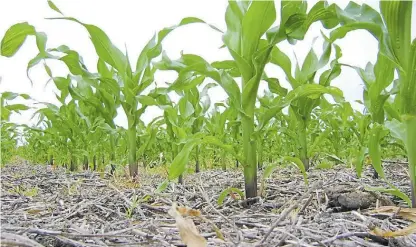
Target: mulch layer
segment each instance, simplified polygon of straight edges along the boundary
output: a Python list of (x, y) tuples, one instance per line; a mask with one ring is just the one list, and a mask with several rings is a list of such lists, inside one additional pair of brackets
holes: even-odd
[[(259, 175), (259, 188), (263, 196), (248, 200), (240, 199), (238, 195), (231, 193), (220, 206), (217, 200), (222, 191), (231, 187), (243, 190), (244, 186), (242, 172), (238, 170), (223, 171), (217, 170), (206, 171), (196, 174), (185, 175), (183, 184), (170, 184), (165, 191), (156, 194), (155, 189), (164, 180), (160, 175), (150, 174), (141, 176), (137, 184), (128, 183), (123, 179), (88, 171), (69, 173), (62, 168), (53, 170), (46, 165), (31, 165), (21, 162), (1, 168), (1, 246), (186, 246), (182, 241), (174, 219), (167, 213), (174, 202), (199, 211), (203, 217), (188, 216), (195, 224), (200, 234), (207, 240), (208, 246), (364, 246), (416, 246), (416, 234), (391, 238), (379, 236), (372, 230), (396, 231), (407, 227), (413, 223), (399, 214), (374, 211), (377, 207), (392, 205), (405, 208), (406, 204), (398, 198), (384, 193), (368, 191), (368, 187), (389, 187), (382, 179), (373, 179), (371, 169), (366, 170), (361, 178), (357, 178), (355, 171), (350, 168), (342, 167), (326, 170), (312, 168), (308, 175), (308, 186), (303, 177), (295, 167), (286, 167), (275, 171), (271, 177), (262, 182)], [(409, 181), (405, 162), (385, 163), (387, 179), (409, 196)]]

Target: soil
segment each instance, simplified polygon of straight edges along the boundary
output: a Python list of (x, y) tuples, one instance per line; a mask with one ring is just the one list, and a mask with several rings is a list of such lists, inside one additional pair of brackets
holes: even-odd
[[(401, 199), (384, 193), (366, 191), (367, 187), (387, 187), (384, 181), (372, 179), (372, 171), (369, 167), (364, 173), (362, 178), (357, 178), (354, 169), (343, 167), (328, 170), (312, 169), (308, 173), (309, 182), (306, 186), (300, 172), (291, 166), (275, 171), (271, 177), (264, 182), (265, 186), (262, 197), (246, 200), (239, 199), (237, 193), (227, 197), (221, 206), (216, 201), (223, 190), (232, 187), (242, 190), (244, 181), (240, 170), (221, 171), (215, 170), (185, 175), (183, 184), (171, 184), (163, 193), (156, 193), (155, 189), (164, 179), (161, 175), (149, 173), (140, 177), (138, 184), (131, 183), (122, 178), (116, 178), (89, 171), (69, 173), (63, 169), (55, 169), (42, 165), (29, 165), (23, 162), (1, 168), (1, 246), (185, 246), (181, 240), (174, 219), (167, 213), (173, 202), (200, 211), (203, 217), (189, 217), (210, 246), (386, 246), (416, 246), (416, 234), (393, 238), (386, 238), (375, 235), (372, 231), (375, 227), (384, 230), (395, 231), (409, 226), (412, 222), (395, 214), (375, 213), (373, 208), (385, 205), (407, 206)], [(409, 195), (409, 187), (406, 164), (388, 162), (385, 166), (388, 180)], [(261, 182), (259, 173), (259, 188)]]

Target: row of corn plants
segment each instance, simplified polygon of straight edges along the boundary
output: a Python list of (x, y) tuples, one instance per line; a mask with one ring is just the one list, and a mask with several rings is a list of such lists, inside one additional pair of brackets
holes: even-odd
[[(258, 170), (265, 168), (269, 172), (283, 162), (295, 163), (305, 176), (312, 165), (328, 162), (336, 164), (353, 164), (360, 177), (366, 161), (369, 156), (377, 175), (386, 180), (382, 165), (382, 158), (406, 156), (408, 160), (412, 200), (406, 200), (416, 207), (416, 71), (416, 41), (411, 39), (411, 1), (380, 1), (380, 13), (365, 4), (350, 3), (343, 9), (336, 5), (321, 1), (310, 7), (306, 1), (230, 1), (225, 13), (226, 30), (222, 30), (195, 17), (185, 17), (180, 23), (157, 32), (143, 48), (134, 65), (127, 52), (116, 47), (106, 33), (98, 27), (67, 16), (51, 1), (47, 2), (57, 15), (50, 20), (76, 22), (88, 32), (98, 58), (95, 72), (84, 64), (81, 54), (65, 45), (53, 48), (47, 48), (47, 35), (26, 22), (15, 24), (6, 32), (1, 42), (1, 55), (7, 57), (14, 56), (29, 35), (35, 38), (39, 53), (28, 62), (27, 73), (41, 62), (59, 92), (56, 96), (60, 104), (38, 103), (45, 106), (36, 112), (39, 121), (35, 126), (17, 125), (7, 122), (11, 111), (27, 110), (24, 104), (5, 105), (5, 101), (11, 101), (18, 96), (28, 99), (29, 95), (19, 95), (8, 92), (2, 93), (2, 132), (6, 148), (15, 149), (17, 136), (22, 137), (22, 154), (32, 161), (65, 164), (70, 170), (76, 170), (78, 163), (82, 163), (85, 169), (102, 169), (105, 164), (116, 166), (128, 163), (131, 178), (139, 176), (138, 163), (147, 166), (156, 163), (166, 166), (168, 177), (159, 189), (163, 189), (171, 181), (178, 178), (181, 183), (184, 172), (191, 170), (197, 172), (217, 164), (224, 170), (236, 167), (243, 169), (246, 198), (258, 196)], [(196, 54), (183, 54), (178, 58), (170, 58), (163, 51), (162, 41), (175, 29), (188, 24), (208, 25), (220, 36), (232, 59), (210, 62)], [(379, 49), (376, 63), (361, 68), (342, 63), (342, 48), (336, 43), (351, 31), (366, 30), (378, 41)], [(330, 84), (345, 70), (356, 70), (364, 83), (363, 100), (364, 114), (355, 110), (344, 100), (342, 91)], [(303, 40), (311, 25), (316, 22), (321, 22), (323, 46), (319, 55), (312, 47), (303, 61), (292, 61), (280, 47), (283, 42), (294, 44)], [(169, 70), (177, 72), (177, 78), (165, 87), (156, 87), (155, 72)], [(209, 89), (218, 85), (227, 93), (228, 99), (224, 102), (210, 102)], [(164, 113), (146, 125), (141, 118), (150, 106), (159, 107)], [(68, 69), (66, 76), (57, 76), (48, 65), (49, 60), (61, 61)], [(269, 77), (264, 69), (270, 65), (278, 66), (285, 74), (285, 78)], [(120, 107), (127, 117), (127, 129), (117, 125), (114, 120)], [(261, 96), (259, 90), (260, 83), (266, 83), (269, 88)], [(178, 102), (171, 99), (172, 92), (179, 96)], [(290, 84), (289, 89), (282, 86), (283, 79)], [(390, 183), (392, 190), (398, 190)]]

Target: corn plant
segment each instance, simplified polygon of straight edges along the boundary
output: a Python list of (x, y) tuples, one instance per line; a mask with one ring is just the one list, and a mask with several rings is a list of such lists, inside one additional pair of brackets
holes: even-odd
[(24, 99), (30, 99), (30, 96), (26, 94), (21, 94), (10, 92), (5, 92), (1, 93), (0, 98), (1, 121), (9, 121), (10, 117), (13, 112), (18, 113), (20, 113), (20, 111), (24, 111), (30, 109), (27, 105), (19, 103), (20, 104), (10, 104), (10, 102), (18, 97), (20, 97)]
[[(357, 130), (357, 127), (355, 121), (353, 121), (355, 113), (349, 102), (344, 102), (337, 104), (330, 104), (325, 100), (321, 100), (320, 109), (316, 109), (314, 112), (318, 121), (317, 128), (325, 128), (315, 139), (311, 148), (312, 149), (309, 155), (312, 156), (318, 149), (320, 142), (327, 140), (327, 144), (331, 147), (331, 152), (339, 159), (349, 158), (351, 150), (344, 148), (347, 146), (353, 146), (357, 141), (354, 134)], [(356, 145), (354, 149), (356, 151)]]
[[(181, 77), (192, 73), (202, 76), (211, 78), (222, 86), (228, 95), (232, 103), (232, 107), (238, 112), (241, 118), (241, 123), (243, 143), (242, 144), (243, 154), (241, 158), (244, 170), (246, 198), (257, 196), (257, 152), (255, 122), (254, 114), (258, 88), (263, 75), (265, 65), (270, 61), (271, 55), (276, 48), (276, 44), (285, 40), (293, 41), (303, 39), (310, 25), (316, 21), (322, 21), (326, 28), (332, 28), (338, 25), (337, 15), (333, 11), (334, 6), (330, 7), (323, 2), (319, 2), (307, 13), (307, 2), (295, 2), (283, 1), (281, 5), (281, 18), (279, 26), (271, 28), (276, 19), (276, 9), (273, 1), (262, 2), (258, 1), (230, 1), (226, 11), (225, 19), (227, 24), (227, 30), (223, 36), (224, 43), (234, 60), (230, 61), (223, 61), (210, 64), (200, 57), (195, 55), (185, 54), (178, 60), (173, 61), (165, 56), (163, 60), (159, 65), (158, 69), (170, 69), (178, 71)], [(332, 92), (333, 91), (321, 85), (303, 85), (283, 98), (276, 101), (263, 119), (260, 129), (278, 112), (292, 101), (302, 96), (315, 95)], [(232, 76), (241, 77), (242, 91)], [(265, 34), (267, 39), (262, 39)], [(287, 69), (286, 65), (282, 66)]]
[[(18, 130), (18, 125), (8, 122), (12, 113), (19, 113), (23, 111), (30, 109), (27, 105), (19, 103), (13, 104), (9, 102), (19, 97), (26, 99), (30, 99), (30, 96), (26, 94), (21, 94), (10, 92), (3, 92), (0, 96), (0, 122), (1, 132), (0, 136), (1, 140), (1, 152), (0, 154), (1, 164), (6, 164), (13, 156), (15, 152), (17, 145), (17, 139), (19, 135)], [(1, 76), (0, 79), (1, 82)]]
[(0, 158), (1, 160), (0, 164), (2, 165), (7, 163), (14, 155), (16, 150), (17, 144), (17, 139), (18, 135), (17, 128), (16, 124), (10, 123), (2, 123), (1, 126), (1, 134), (0, 138), (1, 142)]
[[(217, 138), (224, 143), (230, 143), (226, 140), (227, 138), (227, 121), (228, 121), (234, 118), (235, 112), (233, 108), (228, 107), (223, 103), (215, 103), (214, 107), (207, 118), (205, 127), (207, 134), (208, 134)], [(226, 156), (226, 152), (222, 150), (219, 150), (220, 154), (219, 155), (220, 157), (221, 167), (224, 172), (227, 168)], [(219, 110), (225, 107), (222, 112)], [(219, 153), (217, 149), (216, 155)]]
[[(319, 84), (315, 84), (315, 76), (318, 70), (324, 67), (329, 61), (333, 44), (332, 45), (325, 36), (326, 41), (324, 42), (323, 53), (319, 59), (313, 49), (308, 53), (301, 67), (296, 63), (295, 74), (293, 77), (291, 71), (291, 66), (289, 58), (277, 48), (274, 49), (271, 54), (271, 62), (279, 66), (286, 68), (285, 73), (294, 91), (301, 86), (321, 85), (329, 90), (332, 90), (332, 94), (338, 98), (343, 95), (341, 91), (330, 87), (331, 81), (336, 78), (341, 72), (340, 65), (338, 64), (338, 60), (341, 56), (341, 49), (336, 45), (334, 45), (336, 52), (336, 58), (331, 63), (330, 68), (322, 73), (318, 80)], [(307, 137), (307, 129), (311, 116), (312, 110), (320, 104), (321, 96), (301, 96), (296, 99), (291, 101), (290, 105), (289, 116), (292, 118), (297, 130), (295, 140), (298, 145), (298, 156), (302, 161), (307, 171), (309, 168), (309, 161)], [(282, 92), (282, 90), (273, 90), (275, 91), (283, 96), (286, 96), (286, 92)], [(269, 80), (269, 84), (274, 82), (268, 78), (265, 80)]]
[(387, 126), (405, 145), (409, 161), (409, 173), (411, 184), (412, 206), (416, 208), (416, 159), (415, 154), (416, 146), (416, 82), (416, 75), (415, 71), (416, 65), (416, 39), (411, 40), (411, 33), (412, 1), (380, 1), (380, 6), (381, 14), (366, 5), (360, 6), (354, 3), (350, 3), (346, 8), (354, 11), (360, 14), (353, 18), (355, 20), (331, 32), (330, 40), (334, 41), (345, 36), (348, 32), (359, 29), (367, 30), (371, 34), (379, 41), (379, 52), (377, 62), (373, 69), (371, 68), (364, 71), (367, 72), (373, 70), (373, 74), (363, 73), (359, 70), (361, 76), (368, 82), (372, 82), (367, 87), (368, 96), (365, 98), (370, 106), (367, 105), (372, 114), (373, 121), (373, 125), (369, 142), (369, 150), (372, 160), (373, 165), (378, 174), (384, 178), (384, 173), (381, 164), (381, 154), (379, 142), (386, 133), (383, 129), (384, 119), (384, 104), (392, 92), (386, 92), (385, 88), (393, 82), (394, 70), (398, 73), (398, 79), (393, 89), (397, 89), (395, 99), (395, 106), (388, 108), (390, 114), (396, 115), (396, 121), (389, 122)]

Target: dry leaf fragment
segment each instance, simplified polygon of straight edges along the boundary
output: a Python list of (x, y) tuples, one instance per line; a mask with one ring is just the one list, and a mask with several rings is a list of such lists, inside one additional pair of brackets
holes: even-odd
[(229, 196), (230, 194), (230, 197), (234, 200), (240, 200), (241, 198), (239, 194), (234, 192), (230, 191)]
[(38, 214), (44, 211), (43, 209), (30, 209), (26, 211), (26, 213), (31, 214)]
[(378, 228), (375, 228), (372, 232), (372, 234), (383, 237), (393, 237), (406, 236), (411, 234), (416, 233), (416, 223), (414, 223), (405, 228), (395, 231), (384, 231)]
[(401, 208), (393, 206), (384, 206), (376, 209), (372, 210), (372, 212), (381, 213), (386, 213), (395, 214), (405, 219), (412, 220), (410, 221), (416, 222), (416, 208)]
[(193, 209), (188, 207), (177, 207), (177, 211), (183, 216), (197, 216), (197, 217), (201, 216), (201, 212), (198, 210)]
[(181, 212), (179, 212), (176, 203), (173, 203), (171, 208), (170, 208), (168, 212), (174, 219), (175, 217), (177, 228), (178, 226), (180, 236), (183, 242), (189, 247), (206, 247), (207, 245), (206, 239), (200, 235), (196, 227), (191, 219), (186, 219), (182, 217)]

